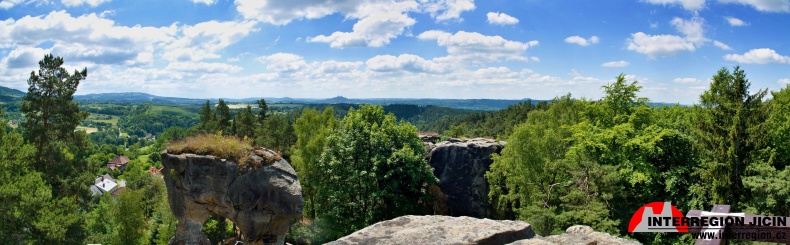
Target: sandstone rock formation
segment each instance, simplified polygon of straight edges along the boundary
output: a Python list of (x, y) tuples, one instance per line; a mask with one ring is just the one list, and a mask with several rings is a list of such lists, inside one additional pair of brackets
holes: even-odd
[(523, 239), (531, 238), (536, 236), (529, 224), (521, 221), (504, 221), (463, 217), (437, 216), (413, 216), (409, 215), (377, 223), (328, 244), (462, 244), (504, 244)]
[(179, 221), (175, 236), (171, 239), (170, 244), (211, 244), (201, 230), (202, 226), (212, 212), (229, 219), (240, 229), (245, 244), (283, 244), (285, 235), (291, 224), (301, 217), (303, 202), (301, 194), (301, 187), (294, 170), (289, 163), (283, 160), (272, 151), (260, 148), (251, 153), (248, 161), (253, 163), (240, 168), (236, 163), (208, 155), (183, 154), (177, 155), (162, 153), (163, 173), (168, 193), (168, 199), (174, 215)]
[(426, 147), (430, 153), (426, 158), (434, 170), (434, 174), (439, 180), (438, 186), (447, 197), (447, 202), (451, 216), (491, 217), (493, 211), (488, 201), (489, 187), (485, 175), (493, 162), (491, 154), (500, 153), (506, 142), (480, 138), (473, 139), (453, 139), (435, 144), (425, 143)]
[(357, 244), (490, 244), (539, 245), (572, 244), (592, 245), (596, 244), (633, 245), (639, 245), (639, 242), (616, 237), (592, 230), (589, 226), (573, 226), (567, 229), (565, 234), (543, 237), (535, 234), (530, 225), (522, 221), (480, 219), (467, 217), (433, 216), (413, 216), (409, 215), (377, 223), (330, 243), (336, 245)]
[(602, 245), (606, 244), (617, 245), (637, 245), (642, 244), (636, 241), (629, 240), (612, 236), (606, 233), (596, 232), (589, 226), (578, 225), (572, 226), (566, 229), (566, 233), (560, 235), (556, 235), (545, 237), (536, 237), (532, 239), (524, 240), (520, 240), (509, 244), (512, 245), (551, 245), (574, 244), (593, 245), (598, 244)]

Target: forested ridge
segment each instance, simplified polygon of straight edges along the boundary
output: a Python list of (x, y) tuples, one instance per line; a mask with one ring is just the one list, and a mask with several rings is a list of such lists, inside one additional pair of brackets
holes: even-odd
[[(525, 101), (497, 111), (473, 111), (443, 107), (400, 104), (381, 106), (341, 104), (284, 105), (268, 103), (263, 99), (245, 105), (207, 101), (200, 106), (94, 101), (80, 104), (72, 99), (80, 82), (89, 75), (87, 68), (70, 73), (61, 67), (64, 59), (47, 55), (27, 81), (30, 87), (20, 103), (4, 104), (2, 108), (13, 111), (17, 126), (0, 130), (0, 164), (4, 170), (0, 177), (0, 240), (9, 244), (167, 244), (178, 222), (170, 212), (164, 182), (148, 170), (161, 168), (160, 155), (169, 142), (197, 135), (229, 135), (278, 152), (297, 170), (305, 200), (304, 219), (293, 226), (287, 241), (300, 244), (328, 242), (380, 221), (408, 214), (431, 214), (436, 197), (431, 188), (438, 182), (424, 158), (426, 151), (416, 134), (423, 132), (441, 133), (442, 137), (486, 137), (508, 141), (486, 175), (490, 186), (489, 200), (497, 212), (492, 218), (522, 220), (530, 223), (539, 235), (561, 234), (568, 226), (583, 224), (608, 233), (656, 244), (685, 244), (693, 242), (690, 236), (674, 233), (627, 233), (628, 219), (642, 204), (658, 201), (670, 201), (684, 212), (693, 209), (708, 210), (713, 204), (730, 204), (733, 211), (767, 215), (790, 216), (790, 86), (777, 91), (752, 89), (746, 72), (737, 67), (716, 71), (707, 89), (693, 106), (657, 105), (639, 96), (640, 84), (619, 75), (613, 83), (602, 86), (605, 96), (597, 100), (575, 98), (570, 94), (539, 102)], [(90, 195), (89, 186), (103, 173), (126, 181), (126, 188), (117, 195)], [(213, 216), (203, 227), (213, 243), (235, 236), (232, 222)], [(131, 159), (124, 170), (106, 168), (106, 163), (120, 154)], [(76, 129), (95, 128), (95, 133)]]

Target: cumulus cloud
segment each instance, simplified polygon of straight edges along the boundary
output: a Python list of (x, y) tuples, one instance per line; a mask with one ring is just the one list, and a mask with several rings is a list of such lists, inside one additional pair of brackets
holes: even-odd
[(630, 63), (626, 61), (614, 61), (610, 62), (607, 62), (602, 64), (601, 66), (604, 67), (626, 67), (631, 64)]
[(771, 49), (767, 48), (761, 48), (759, 49), (753, 49), (743, 54), (728, 54), (724, 56), (724, 59), (741, 63), (748, 64), (764, 64), (771, 63), (790, 64), (790, 56), (784, 56), (779, 54), (775, 51)]
[(699, 83), (703, 81), (695, 78), (676, 78), (672, 81), (675, 83), (688, 84)]
[(17, 5), (23, 4), (26, 5), (30, 4), (34, 4), (38, 5), (50, 3), (48, 0), (0, 0), (0, 9), (9, 9)]
[(719, 0), (719, 2), (724, 3), (732, 3), (751, 6), (752, 7), (759, 11), (766, 12), (790, 12), (790, 0)]
[(700, 10), (704, 7), (705, 3), (705, 0), (646, 0), (646, 2), (654, 4), (669, 5), (679, 5), (681, 6), (685, 9), (691, 11), (696, 11)]
[(488, 36), (473, 32), (460, 31), (453, 34), (447, 32), (436, 30), (430, 30), (418, 35), (418, 39), (425, 40), (435, 40), (439, 46), (446, 47), (450, 59), (457, 59), (465, 61), (480, 62), (490, 62), (503, 59), (508, 60), (520, 60), (525, 61), (530, 60), (522, 55), (528, 48), (537, 46), (539, 42), (534, 40), (525, 43), (516, 41), (507, 40), (499, 36)]
[(360, 5), (355, 13), (347, 16), (360, 20), (354, 24), (352, 32), (335, 32), (328, 36), (322, 35), (306, 39), (310, 42), (320, 42), (329, 43), (331, 47), (335, 48), (356, 47), (380, 47), (389, 43), (391, 39), (395, 38), (403, 33), (406, 28), (415, 24), (416, 20), (408, 16), (407, 12), (417, 9), (419, 5), (415, 2), (404, 2), (380, 3), (368, 3)]
[(713, 43), (713, 45), (723, 50), (731, 50), (733, 49), (729, 46), (719, 41), (714, 40)]
[(688, 51), (693, 51), (708, 41), (704, 36), (704, 31), (703, 27), (704, 21), (701, 17), (695, 17), (689, 20), (685, 20), (677, 17), (670, 22), (678, 31), (684, 35), (683, 37), (674, 35), (649, 35), (642, 32), (633, 33), (627, 42), (627, 49), (633, 51), (644, 54), (651, 58), (671, 56)]
[(218, 52), (226, 47), (239, 41), (251, 33), (257, 31), (256, 25), (256, 21), (246, 21), (240, 22), (236, 21), (218, 22), (214, 20), (200, 23), (193, 26), (183, 26), (178, 29), (179, 37), (174, 41), (168, 45), (164, 54), (164, 58), (173, 61), (198, 61), (206, 59), (211, 59), (220, 58)]
[(785, 78), (778, 80), (777, 83), (784, 84), (790, 84), (790, 78)]
[(304, 79), (325, 77), (330, 76), (334, 76), (345, 73), (354, 73), (363, 63), (358, 61), (354, 62), (345, 62), (332, 60), (320, 62), (308, 62), (301, 56), (289, 53), (276, 53), (271, 55), (259, 57), (256, 60), (266, 65), (267, 69), (274, 72), (279, 78), (300, 78)]
[(43, 16), (27, 16), (17, 20), (10, 19), (0, 22), (0, 48), (21, 49), (38, 46), (45, 43), (51, 44), (50, 52), (70, 60), (86, 61), (98, 64), (138, 65), (151, 63), (155, 48), (162, 44), (173, 40), (176, 28), (174, 26), (157, 28), (136, 26), (130, 27), (117, 25), (111, 20), (92, 14), (74, 17), (64, 11), (55, 11)]
[(745, 26), (749, 24), (740, 19), (733, 17), (728, 16), (726, 19), (729, 24), (729, 25), (734, 26)]
[(567, 43), (576, 44), (582, 46), (588, 46), (592, 44), (596, 44), (599, 42), (599, 38), (597, 36), (593, 36), (588, 39), (583, 38), (579, 36), (570, 36), (565, 39), (566, 44)]
[(234, 73), (243, 70), (242, 67), (221, 63), (197, 62), (172, 62), (164, 69), (167, 70), (189, 72), (214, 73)]
[(411, 54), (402, 54), (398, 56), (386, 55), (378, 55), (366, 61), (366, 66), (369, 70), (377, 72), (389, 72), (406, 71), (414, 73), (443, 73), (448, 72), (448, 65), (425, 59), (419, 56)]
[(520, 21), (516, 18), (511, 16), (504, 13), (494, 12), (488, 12), (487, 15), (487, 22), (491, 24), (506, 25), (511, 25), (516, 24)]
[(412, 13), (424, 13), (428, 14), (437, 21), (462, 20), (460, 16), (463, 12), (473, 10), (475, 6), (473, 0), (407, 0), (403, 1), (389, 0), (338, 0), (284, 1), (262, 0), (236, 0), (235, 3), (238, 11), (245, 18), (276, 25), (284, 25), (296, 20), (321, 18), (331, 14), (337, 13), (348, 19), (357, 20), (351, 31), (337, 31), (330, 34), (320, 35), (306, 39), (307, 41), (328, 43), (332, 48), (363, 47), (380, 47), (386, 45), (393, 39), (403, 34), (417, 22), (408, 14)]
[(92, 7), (95, 7), (103, 3), (105, 3), (110, 1), (112, 0), (62, 0), (62, 2), (65, 6), (72, 7), (73, 7), (86, 4)]
[(433, 18), (438, 21), (444, 21), (457, 19), (458, 20), (462, 20), (460, 16), (462, 12), (470, 11), (475, 9), (474, 0), (418, 0), (421, 6), (422, 11), (427, 13)]

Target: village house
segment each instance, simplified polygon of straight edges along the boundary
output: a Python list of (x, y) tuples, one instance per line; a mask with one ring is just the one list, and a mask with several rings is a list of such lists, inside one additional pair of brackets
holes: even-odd
[(122, 155), (118, 156), (117, 156), (107, 163), (107, 167), (112, 170), (118, 169), (122, 172), (125, 168), (126, 164), (130, 161), (128, 157)]
[(91, 196), (102, 195), (109, 192), (112, 196), (116, 196), (126, 186), (126, 182), (124, 180), (116, 181), (113, 177), (107, 174), (97, 177), (94, 182), (94, 184), (90, 186)]

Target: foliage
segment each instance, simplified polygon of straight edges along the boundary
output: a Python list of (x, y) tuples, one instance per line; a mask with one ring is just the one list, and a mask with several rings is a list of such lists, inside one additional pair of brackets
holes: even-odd
[(359, 110), (351, 109), (327, 139), (327, 146), (321, 156), (317, 170), (318, 176), (322, 176), (324, 182), (316, 188), (316, 216), (329, 223), (332, 230), (328, 231), (329, 236), (336, 237), (348, 234), (376, 222), (408, 214), (418, 214), (427, 212), (423, 204), (427, 202), (429, 197), (427, 190), (429, 186), (437, 182), (430, 167), (423, 158), (425, 151), (416, 133), (416, 128), (408, 123), (397, 123), (394, 115), (384, 113), (383, 108), (379, 106), (361, 106)]
[(294, 125), (294, 129), (297, 139), (291, 162), (297, 172), (302, 188), (302, 192), (305, 202), (304, 215), (309, 218), (316, 218), (315, 206), (316, 190), (317, 186), (322, 184), (323, 180), (322, 176), (318, 175), (317, 170), (319, 159), (326, 145), (327, 138), (337, 124), (332, 107), (328, 107), (320, 114), (315, 109), (309, 108), (305, 108), (302, 112), (301, 116), (297, 119)]
[(120, 193), (112, 210), (112, 215), (115, 225), (115, 232), (112, 240), (114, 244), (128, 244), (130, 245), (139, 244), (147, 240), (147, 233), (148, 225), (143, 204), (144, 198), (144, 191), (140, 189), (137, 190), (127, 189)]
[(255, 138), (255, 133), (257, 125), (256, 118), (252, 111), (251, 105), (247, 107), (237, 114), (233, 121), (233, 123), (235, 130), (235, 135), (242, 138)]
[(223, 99), (219, 99), (219, 101), (217, 105), (216, 113), (218, 114), (217, 118), (218, 122), (218, 130), (227, 131), (229, 130), (231, 125), (230, 126), (231, 115), (230, 110), (228, 106), (224, 101)]
[(708, 183), (707, 189), (712, 195), (712, 202), (717, 203), (728, 203), (736, 209), (744, 209), (743, 201), (750, 195), (748, 190), (743, 186), (742, 179), (751, 162), (756, 161), (756, 153), (765, 143), (766, 112), (763, 101), (766, 91), (762, 90), (751, 96), (748, 92), (750, 83), (745, 76), (745, 72), (736, 66), (731, 74), (726, 68), (721, 68), (713, 78), (709, 89), (700, 96), (701, 105), (704, 109), (697, 116), (697, 137), (700, 143), (700, 155), (703, 159), (700, 171), (700, 175), (704, 183)]
[(47, 55), (39, 62), (40, 68), (38, 73), (32, 71), (28, 81), (29, 87), (28, 92), (23, 99), (21, 110), (26, 116), (26, 120), (23, 124), (25, 135), (25, 140), (37, 148), (34, 158), (34, 168), (43, 174), (43, 178), (62, 196), (79, 194), (73, 190), (65, 191), (62, 189), (74, 189), (74, 187), (65, 187), (74, 183), (83, 184), (82, 182), (71, 178), (79, 175), (80, 167), (79, 159), (74, 159), (74, 154), (87, 145), (83, 133), (75, 132), (76, 127), (87, 117), (88, 113), (80, 111), (77, 102), (72, 101), (73, 94), (75, 93), (80, 81), (87, 77), (87, 68), (70, 74), (62, 66), (64, 62), (62, 58)]

